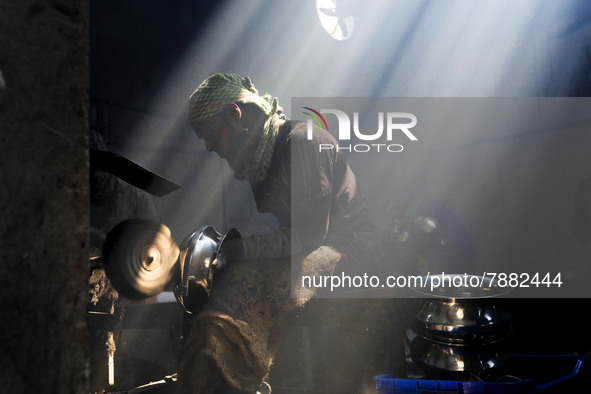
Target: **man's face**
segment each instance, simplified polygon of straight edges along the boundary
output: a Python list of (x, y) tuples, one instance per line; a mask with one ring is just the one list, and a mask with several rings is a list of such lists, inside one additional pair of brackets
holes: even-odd
[(243, 132), (239, 124), (229, 121), (224, 113), (222, 113), (202, 121), (195, 127), (195, 132), (200, 139), (203, 139), (207, 150), (210, 152), (214, 151), (222, 158), (227, 160), (230, 167), (235, 173), (243, 167), (254, 152), (253, 146), (247, 133)]

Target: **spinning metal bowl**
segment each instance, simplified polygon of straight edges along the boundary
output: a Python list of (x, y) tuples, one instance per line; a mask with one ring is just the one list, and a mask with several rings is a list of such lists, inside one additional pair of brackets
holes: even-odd
[(211, 226), (202, 226), (184, 239), (180, 247), (179, 264), (173, 280), (173, 290), (178, 301), (188, 313), (193, 313), (204, 303), (211, 291), (215, 271), (222, 269), (225, 264), (223, 247), (226, 240), (240, 239), (240, 234), (237, 229), (232, 229), (223, 236)]

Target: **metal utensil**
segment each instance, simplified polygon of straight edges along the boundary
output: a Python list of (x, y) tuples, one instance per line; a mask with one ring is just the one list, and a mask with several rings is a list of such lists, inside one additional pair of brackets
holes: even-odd
[(446, 372), (482, 372), (505, 364), (510, 358), (512, 354), (501, 347), (495, 346), (477, 346), (479, 347), (449, 345), (433, 342), (420, 337), (416, 337), (411, 344), (411, 357), (416, 364), (427, 373), (437, 375)]
[(213, 282), (214, 272), (223, 268), (227, 264), (221, 252), (226, 240), (233, 240), (241, 238), (237, 229), (232, 229), (223, 236), (211, 226), (207, 225), (199, 228), (184, 239), (180, 246), (180, 254), (178, 267), (173, 278), (173, 291), (178, 301), (188, 313), (193, 313), (200, 307), (210, 294)]
[(488, 300), (458, 299), (428, 299), (415, 316), (415, 330), (417, 334), (440, 343), (466, 345), (475, 344), (479, 345), (497, 342), (507, 337), (512, 331), (512, 315), (511, 311), (497, 303), (493, 303)]

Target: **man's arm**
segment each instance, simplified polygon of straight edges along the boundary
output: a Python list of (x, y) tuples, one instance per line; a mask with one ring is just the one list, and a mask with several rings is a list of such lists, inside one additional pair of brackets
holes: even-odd
[(243, 254), (243, 259), (262, 259), (287, 257), (305, 252), (310, 252), (323, 244), (328, 232), (331, 208), (333, 175), (332, 171), (334, 158), (331, 153), (319, 152), (317, 148), (319, 141), (310, 141), (300, 133), (299, 138), (292, 139), (288, 157), (284, 157), (282, 161), (275, 164), (285, 166), (283, 173), (291, 175), (284, 178), (285, 182), (283, 186), (290, 191), (290, 201), (285, 201), (291, 212), (291, 227), (283, 227), (266, 234), (249, 237), (242, 240)]
[(241, 241), (243, 250), (241, 258), (247, 260), (260, 258), (265, 259), (290, 257), (293, 254), (298, 254), (315, 249), (321, 245), (325, 238), (328, 230), (330, 206), (330, 196), (327, 196), (304, 202), (293, 211), (292, 220), (292, 228), (281, 227), (271, 232), (242, 239)]

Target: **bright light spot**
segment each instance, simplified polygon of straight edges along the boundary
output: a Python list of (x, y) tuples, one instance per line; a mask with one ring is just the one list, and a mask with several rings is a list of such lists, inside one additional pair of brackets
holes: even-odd
[(316, 5), (318, 17), (323, 28), (330, 36), (336, 40), (341, 41), (349, 39), (352, 35), (354, 31), (355, 17), (349, 14), (341, 1), (338, 5), (336, 0), (317, 0)]

